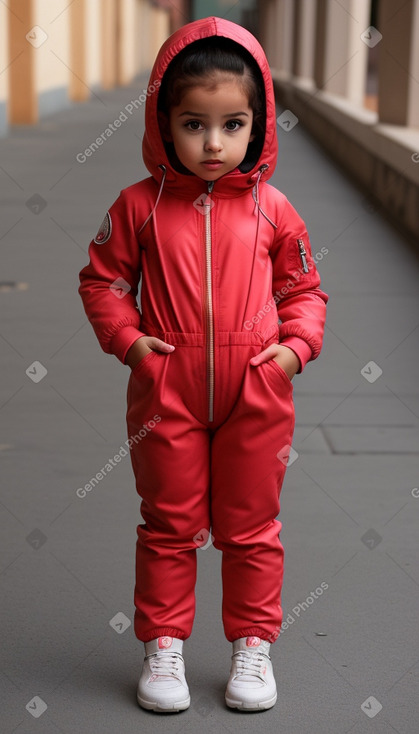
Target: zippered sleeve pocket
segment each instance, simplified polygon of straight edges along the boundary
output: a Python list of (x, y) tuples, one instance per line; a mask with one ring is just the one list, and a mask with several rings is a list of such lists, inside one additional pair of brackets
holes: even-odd
[(307, 252), (305, 248), (304, 240), (301, 238), (297, 238), (297, 243), (299, 251), (301, 262), (303, 269), (304, 274), (309, 272), (309, 270), (307, 262)]
[(288, 266), (291, 270), (299, 272), (300, 278), (312, 271), (314, 264), (311, 252), (310, 242), (307, 232), (303, 232), (303, 233), (288, 240), (288, 250), (287, 254)]

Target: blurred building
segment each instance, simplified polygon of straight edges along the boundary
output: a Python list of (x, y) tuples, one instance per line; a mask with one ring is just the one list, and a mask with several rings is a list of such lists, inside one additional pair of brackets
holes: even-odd
[(5, 134), (10, 125), (35, 123), (42, 117), (75, 102), (83, 101), (91, 97), (95, 90), (127, 84), (140, 72), (149, 71), (159, 48), (167, 36), (190, 19), (189, 0), (113, 0), (8, 0), (0, 3), (0, 134)]
[(149, 72), (159, 48), (168, 35), (191, 20), (211, 15), (222, 16), (241, 24), (258, 36), (268, 56), (278, 99), (285, 109), (278, 119), (278, 134), (289, 133), (298, 122), (308, 129), (340, 164), (363, 186), (373, 208), (378, 206), (406, 231), (419, 238), (419, 0), (53, 0), (0, 0), (0, 135), (5, 134), (15, 124), (35, 124), (41, 117), (71, 104), (89, 99), (98, 90), (130, 83), (139, 74)]
[(278, 98), (286, 109), (278, 119), (280, 133), (290, 133), (295, 125), (301, 123), (317, 138), (337, 163), (343, 166), (365, 189), (367, 196), (371, 196), (371, 207), (380, 209), (407, 233), (413, 234), (418, 243), (419, 239), (419, 0), (259, 0), (259, 36), (269, 60)]

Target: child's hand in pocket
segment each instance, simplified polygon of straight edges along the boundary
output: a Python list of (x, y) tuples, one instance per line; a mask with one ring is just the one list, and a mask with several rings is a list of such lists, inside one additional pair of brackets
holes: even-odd
[(125, 363), (133, 370), (140, 361), (151, 351), (172, 352), (175, 348), (175, 347), (153, 336), (142, 336), (131, 346), (127, 352), (125, 359)]
[(250, 360), (250, 363), (255, 366), (272, 359), (276, 361), (285, 372), (291, 381), (294, 376), (300, 367), (300, 363), (298, 357), (292, 349), (284, 345), (278, 344), (272, 344)]

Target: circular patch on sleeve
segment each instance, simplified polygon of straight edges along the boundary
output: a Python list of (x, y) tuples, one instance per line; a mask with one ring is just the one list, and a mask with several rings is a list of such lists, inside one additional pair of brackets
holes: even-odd
[(112, 232), (112, 224), (111, 217), (109, 212), (107, 212), (104, 218), (94, 239), (95, 244), (103, 244), (109, 240)]

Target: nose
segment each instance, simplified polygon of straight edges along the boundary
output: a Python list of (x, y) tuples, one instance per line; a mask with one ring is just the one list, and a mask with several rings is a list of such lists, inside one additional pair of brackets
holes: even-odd
[(216, 129), (210, 128), (207, 133), (204, 146), (206, 151), (210, 151), (215, 152), (222, 150), (222, 144), (219, 131)]

